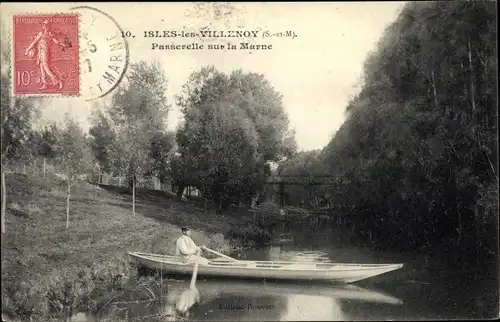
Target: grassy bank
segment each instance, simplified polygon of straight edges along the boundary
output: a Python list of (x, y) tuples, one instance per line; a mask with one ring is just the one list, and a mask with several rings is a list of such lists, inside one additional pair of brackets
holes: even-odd
[(224, 239), (224, 232), (228, 230), (230, 224), (227, 218), (213, 213), (206, 213), (201, 209), (185, 202), (179, 202), (174, 197), (162, 192), (138, 189), (136, 199), (136, 215), (132, 215), (132, 200), (126, 189), (106, 187), (97, 188), (85, 182), (79, 182), (72, 188), (69, 229), (65, 227), (66, 205), (65, 182), (54, 176), (43, 178), (13, 174), (7, 176), (7, 209), (6, 218), (7, 232), (2, 237), (1, 247), (2, 263), (2, 314), (18, 319), (46, 320), (50, 316), (60, 316), (68, 309), (86, 309), (99, 310), (99, 300), (104, 293), (119, 289), (136, 269), (130, 265), (126, 253), (130, 251), (138, 251), (167, 254), (173, 254), (175, 250), (174, 242), (180, 233), (180, 226), (187, 225), (194, 227), (193, 236), (195, 242), (229, 254), (235, 246)]

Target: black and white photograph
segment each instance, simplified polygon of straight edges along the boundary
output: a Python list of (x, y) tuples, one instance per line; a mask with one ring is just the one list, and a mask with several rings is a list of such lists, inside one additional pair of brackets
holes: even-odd
[(486, 0), (450, 1), (229, 2), (1, 2), (1, 310), (2, 322), (255, 321), (355, 321), (494, 320), (500, 318), (497, 30), (497, 2)]

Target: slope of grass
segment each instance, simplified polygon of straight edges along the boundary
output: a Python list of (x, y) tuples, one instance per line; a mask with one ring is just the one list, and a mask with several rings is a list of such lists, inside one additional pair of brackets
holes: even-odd
[[(7, 190), (6, 234), (2, 235), (1, 249), (2, 261), (2, 311), (20, 317), (27, 317), (47, 310), (47, 295), (57, 293), (53, 289), (64, 288), (65, 282), (80, 279), (87, 275), (94, 280), (99, 273), (101, 280), (130, 275), (127, 252), (132, 251), (173, 254), (175, 249), (175, 240), (180, 234), (180, 226), (187, 225), (193, 227), (193, 238), (197, 244), (204, 244), (213, 249), (225, 252), (231, 251), (231, 245), (223, 238), (223, 233), (228, 227), (223, 218), (211, 213), (207, 213), (189, 204), (177, 201), (167, 194), (156, 191), (138, 190), (136, 200), (136, 215), (132, 214), (132, 199), (126, 189), (94, 186), (85, 182), (79, 182), (72, 187), (69, 228), (66, 228), (66, 182), (54, 176), (42, 178), (10, 173), (6, 178)], [(83, 292), (83, 284), (89, 284), (88, 280), (82, 282), (78, 291), (73, 286), (73, 293)], [(67, 294), (59, 291), (59, 303), (67, 300)]]

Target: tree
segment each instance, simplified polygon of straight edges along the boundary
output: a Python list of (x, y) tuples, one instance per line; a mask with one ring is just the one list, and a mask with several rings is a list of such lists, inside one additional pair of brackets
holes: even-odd
[(66, 176), (67, 185), (66, 218), (66, 228), (69, 227), (70, 202), (71, 192), (71, 188), (74, 184), (78, 175), (86, 172), (91, 166), (91, 153), (89, 143), (78, 123), (67, 117), (64, 126), (61, 131), (57, 146), (57, 165)]
[(89, 134), (91, 138), (91, 148), (94, 155), (101, 169), (105, 171), (110, 171), (111, 167), (110, 152), (112, 144), (116, 141), (116, 135), (113, 130), (111, 121), (108, 120), (105, 115), (104, 112), (98, 109), (99, 110), (94, 110), (91, 120), (91, 126), (89, 130)]
[[(5, 217), (7, 197), (5, 174), (5, 170), (11, 163), (21, 159), (26, 159), (27, 150), (25, 144), (29, 138), (32, 130), (32, 121), (38, 109), (36, 98), (19, 98), (11, 96), (10, 85), (10, 76), (7, 70), (2, 70), (1, 76), (0, 93), (1, 119), (1, 169), (2, 194), (1, 223), (1, 229), (2, 233), (6, 233), (5, 221)], [(2, 50), (2, 66), (7, 65), (8, 57)], [(3, 51), (8, 47), (2, 44)]]
[[(125, 83), (118, 88), (114, 95), (110, 106), (106, 108), (103, 116), (99, 116), (93, 126), (93, 132), (94, 152), (98, 152), (96, 156), (99, 162), (103, 162), (119, 173), (126, 174), (132, 194), (133, 204), (133, 212), (135, 216), (135, 193), (137, 177), (149, 173), (153, 169), (155, 161), (152, 156), (151, 151), (152, 146), (157, 138), (166, 132), (167, 120), (169, 106), (166, 99), (167, 81), (161, 66), (155, 63), (139, 62), (130, 66), (130, 70)], [(112, 144), (107, 144), (110, 140), (114, 140)]]
[(293, 151), (295, 147), (292, 132), (288, 130), (288, 120), (283, 108), (281, 95), (274, 90), (261, 74), (245, 74), (239, 70), (227, 75), (217, 70), (212, 66), (207, 66), (191, 74), (189, 80), (183, 87), (183, 93), (177, 98), (183, 112), (185, 121), (178, 130), (177, 139), (179, 158), (176, 162), (176, 167), (182, 166), (182, 176), (177, 175), (177, 180), (185, 180), (178, 184), (180, 188), (177, 194), (181, 195), (185, 185), (197, 185), (206, 198), (210, 198), (219, 205), (220, 210), (233, 202), (249, 202), (258, 190), (262, 189), (265, 178), (269, 173), (268, 161), (278, 160)]
[(150, 154), (149, 156), (152, 160), (152, 166), (149, 172), (149, 174), (156, 176), (160, 181), (161, 183), (165, 182), (172, 177), (170, 176), (171, 170), (171, 161), (173, 157), (173, 149), (175, 141), (175, 133), (169, 132), (163, 133), (159, 132), (151, 139), (151, 143)]
[(41, 132), (41, 137), (39, 147), (39, 154), (43, 159), (43, 173), (44, 179), (46, 176), (46, 163), (47, 159), (54, 161), (57, 155), (57, 140), (60, 135), (59, 133), (59, 129), (55, 123), (54, 123), (44, 127)]
[(36, 161), (39, 155), (39, 149), (41, 141), (41, 137), (39, 131), (33, 128), (30, 128), (24, 143), (19, 151), (19, 157), (15, 162), (22, 165), (22, 170), (23, 174), (27, 174), (26, 165), (35, 165), (35, 171), (36, 169)]
[(338, 185), (329, 189), (332, 201), (339, 211), (346, 212), (352, 210), (352, 220), (360, 230), (373, 231), (377, 246), (387, 248), (403, 248), (410, 251), (429, 250), (444, 243), (451, 243), (460, 247), (462, 253), (481, 257), (489, 252), (479, 245), (492, 245), (484, 240), (495, 238), (487, 227), (494, 225), (491, 214), (496, 202), (491, 191), (498, 191), (498, 172), (496, 154), (496, 76), (497, 69), (494, 45), (496, 39), (494, 3), (482, 1), (458, 2), (412, 2), (407, 5), (393, 24), (388, 27), (374, 52), (369, 55), (364, 67), (364, 83), (360, 93), (348, 104), (346, 121), (322, 153), (322, 161), (330, 173), (342, 177)]
[(255, 126), (259, 139), (259, 144), (258, 151), (266, 161), (279, 161), (285, 158), (290, 157), (296, 152), (296, 144), (293, 130), (289, 128), (289, 123), (288, 116), (285, 112), (282, 100), (282, 94), (276, 91), (269, 82), (265, 79), (264, 75), (255, 73), (245, 73), (241, 70), (235, 70), (229, 75), (230, 90), (229, 99), (242, 109)]

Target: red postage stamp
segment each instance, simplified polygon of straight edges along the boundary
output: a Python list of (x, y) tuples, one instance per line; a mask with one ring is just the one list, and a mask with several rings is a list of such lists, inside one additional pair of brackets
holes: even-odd
[(31, 14), (27, 15), (17, 15), (13, 17), (13, 33), (12, 44), (13, 48), (12, 59), (12, 86), (14, 95), (79, 95), (80, 88), (79, 65), (79, 17), (75, 14)]

